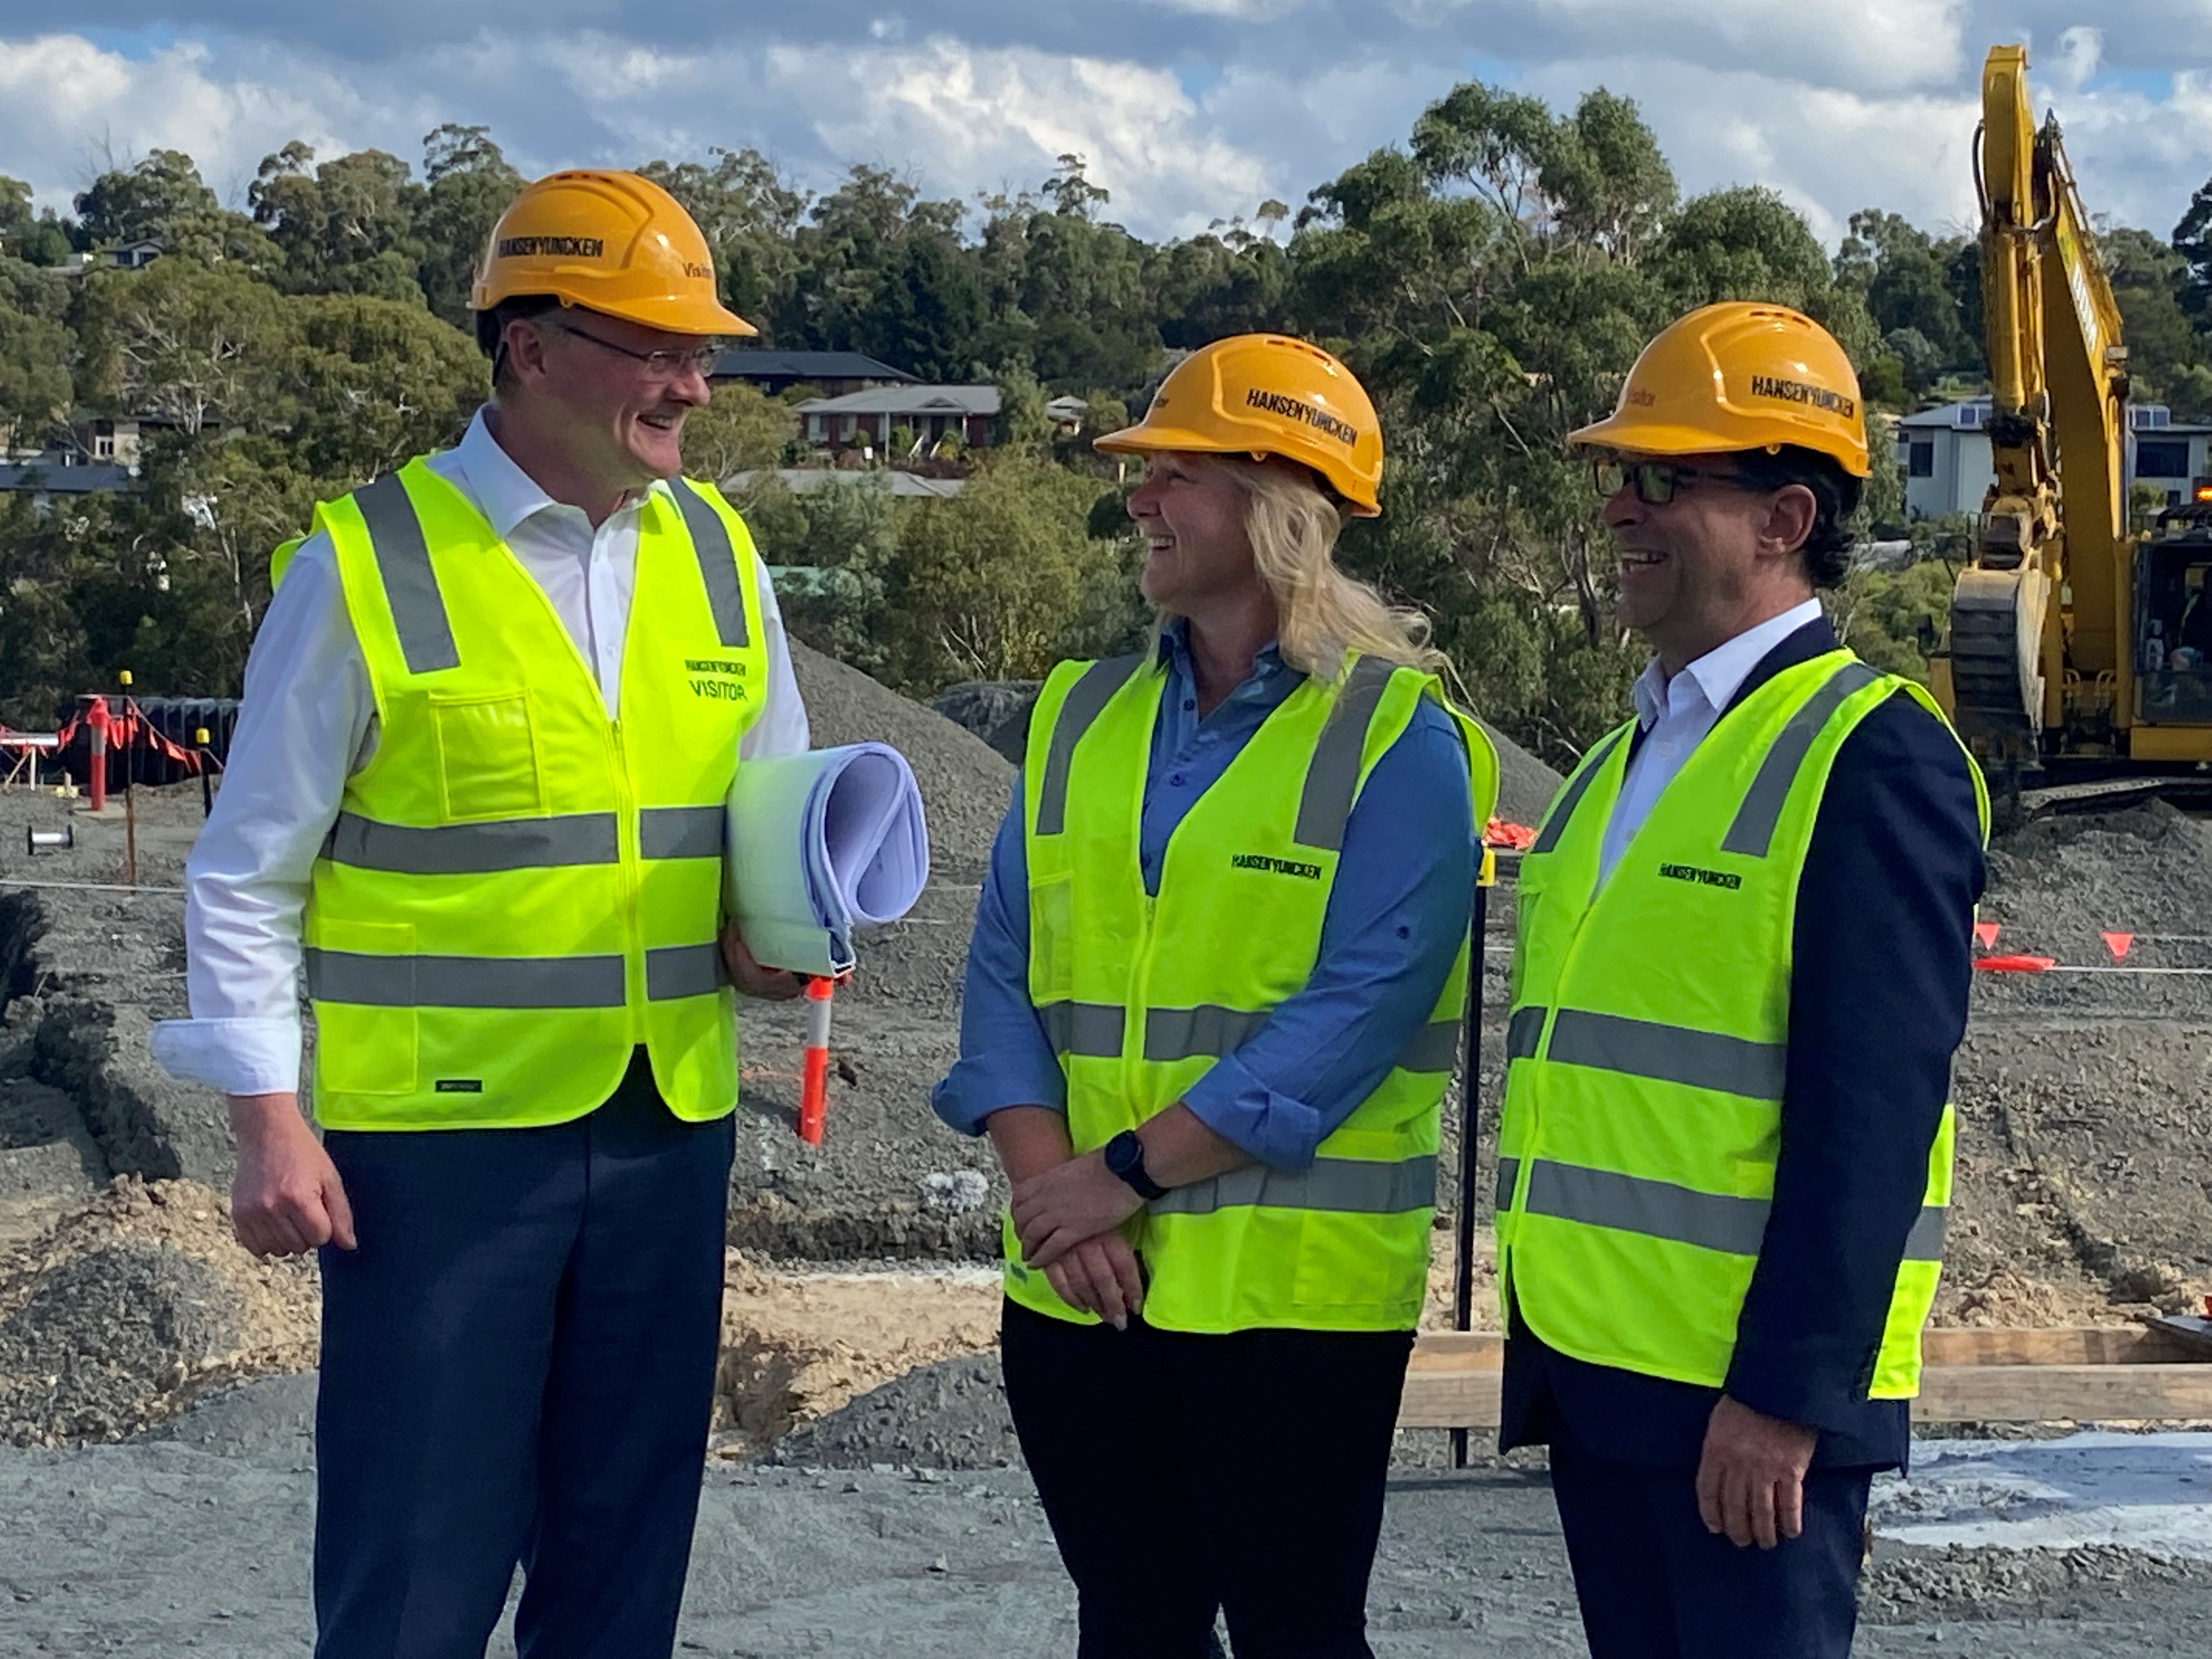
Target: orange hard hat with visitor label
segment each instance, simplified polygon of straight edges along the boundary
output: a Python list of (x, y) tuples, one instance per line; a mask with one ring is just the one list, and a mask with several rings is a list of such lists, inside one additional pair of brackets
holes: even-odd
[(526, 185), (495, 227), (477, 272), (471, 306), (481, 313), (514, 296), (542, 295), (656, 329), (691, 335), (753, 336), (758, 330), (720, 301), (711, 251), (694, 219), (665, 188), (632, 172), (571, 169)]

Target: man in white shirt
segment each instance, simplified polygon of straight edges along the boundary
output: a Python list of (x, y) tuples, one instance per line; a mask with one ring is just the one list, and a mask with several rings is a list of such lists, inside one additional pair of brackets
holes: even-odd
[[(495, 392), (458, 445), (325, 507), (286, 567), (253, 649), (224, 789), (187, 869), (190, 1018), (157, 1030), (155, 1053), (173, 1072), (225, 1091), (239, 1147), (234, 1224), (256, 1255), (321, 1250), (325, 1295), (315, 1565), (319, 1659), (479, 1656), (521, 1563), (519, 1653), (629, 1658), (672, 1650), (696, 1510), (719, 1337), (723, 1232), (737, 1088), (730, 988), (779, 999), (797, 990), (718, 925), (720, 803), (740, 760), (804, 751), (809, 734), (773, 592), (741, 522), (711, 489), (680, 478), (684, 418), (706, 401), (715, 337), (755, 331), (720, 304), (705, 239), (674, 199), (635, 174), (574, 173), (527, 188), (494, 231), (475, 296)], [(296, 972), (304, 965), (318, 1017), (317, 1138), (300, 1112)]]

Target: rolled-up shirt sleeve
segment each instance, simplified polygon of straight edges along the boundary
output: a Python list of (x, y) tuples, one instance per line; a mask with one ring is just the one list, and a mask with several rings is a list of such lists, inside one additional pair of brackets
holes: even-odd
[(1029, 928), (1026, 859), (1022, 818), (1023, 783), (1018, 771), (1011, 803), (994, 838), (989, 866), (980, 891), (965, 974), (958, 1060), (931, 1095), (933, 1108), (947, 1125), (967, 1134), (981, 1133), (990, 1113), (1012, 1106), (1039, 1106), (1066, 1110), (1065, 1078), (1028, 993)]
[(1188, 1090), (1183, 1103), (1213, 1131), (1266, 1165), (1292, 1171), (1310, 1166), (1320, 1144), (1378, 1086), (1418, 1030), (1431, 1020), (1468, 927), (1477, 854), (1467, 752), (1455, 725), (1440, 708), (1425, 702), (1409, 727), (1376, 764), (1350, 815), (1312, 975), (1304, 988), (1277, 1006), (1260, 1029)]
[(298, 1085), (301, 1044), (295, 977), (301, 960), (301, 927), (314, 859), (338, 811), (348, 776), (366, 740), (374, 708), (365, 665), (348, 617), (329, 538), (319, 533), (295, 553), (257, 635), (247, 662), (244, 697), (215, 807), (186, 863), (187, 1020), (162, 1022), (150, 1035), (154, 1055), (173, 1075), (237, 1095), (293, 1091)]

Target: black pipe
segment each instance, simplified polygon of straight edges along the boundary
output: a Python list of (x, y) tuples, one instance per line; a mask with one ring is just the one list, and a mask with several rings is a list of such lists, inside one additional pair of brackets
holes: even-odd
[[(1470, 965), (1463, 1025), (1463, 1076), (1455, 1249), (1454, 1329), (1465, 1333), (1472, 1328), (1472, 1279), (1480, 1120), (1482, 1002), (1488, 894), (1495, 880), (1495, 854), (1483, 847), (1473, 897)], [(1451, 1467), (1461, 1470), (1468, 1467), (1468, 1429), (1460, 1425), (1451, 1430)]]

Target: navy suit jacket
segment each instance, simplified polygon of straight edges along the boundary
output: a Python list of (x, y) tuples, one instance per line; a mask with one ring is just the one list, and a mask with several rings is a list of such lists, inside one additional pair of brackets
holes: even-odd
[[(1817, 1429), (1816, 1467), (1904, 1467), (1910, 1447), (1907, 1404), (1866, 1398), (1905, 1241), (1924, 1199), (1927, 1158), (1948, 1091), (1952, 1057), (1965, 1031), (1971, 974), (1972, 914), (1985, 880), (1982, 841), (1971, 766), (1951, 734), (1917, 702), (1899, 695), (1863, 720), (1838, 749), (1801, 877), (1795, 925), (1788, 1053), (1775, 1194), (1764, 1243), (1741, 1316), (1726, 1392), (1753, 1409)], [(1501, 1447), (1547, 1443), (1563, 1431), (1603, 1458), (1651, 1465), (1695, 1466), (1717, 1391), (1578, 1361), (1549, 1348), (1515, 1319), (1504, 1360)], [(1755, 666), (1705, 741), (1728, 742), (1728, 714), (1775, 673), (1837, 648), (1832, 629), (1822, 620), (1796, 631)]]

